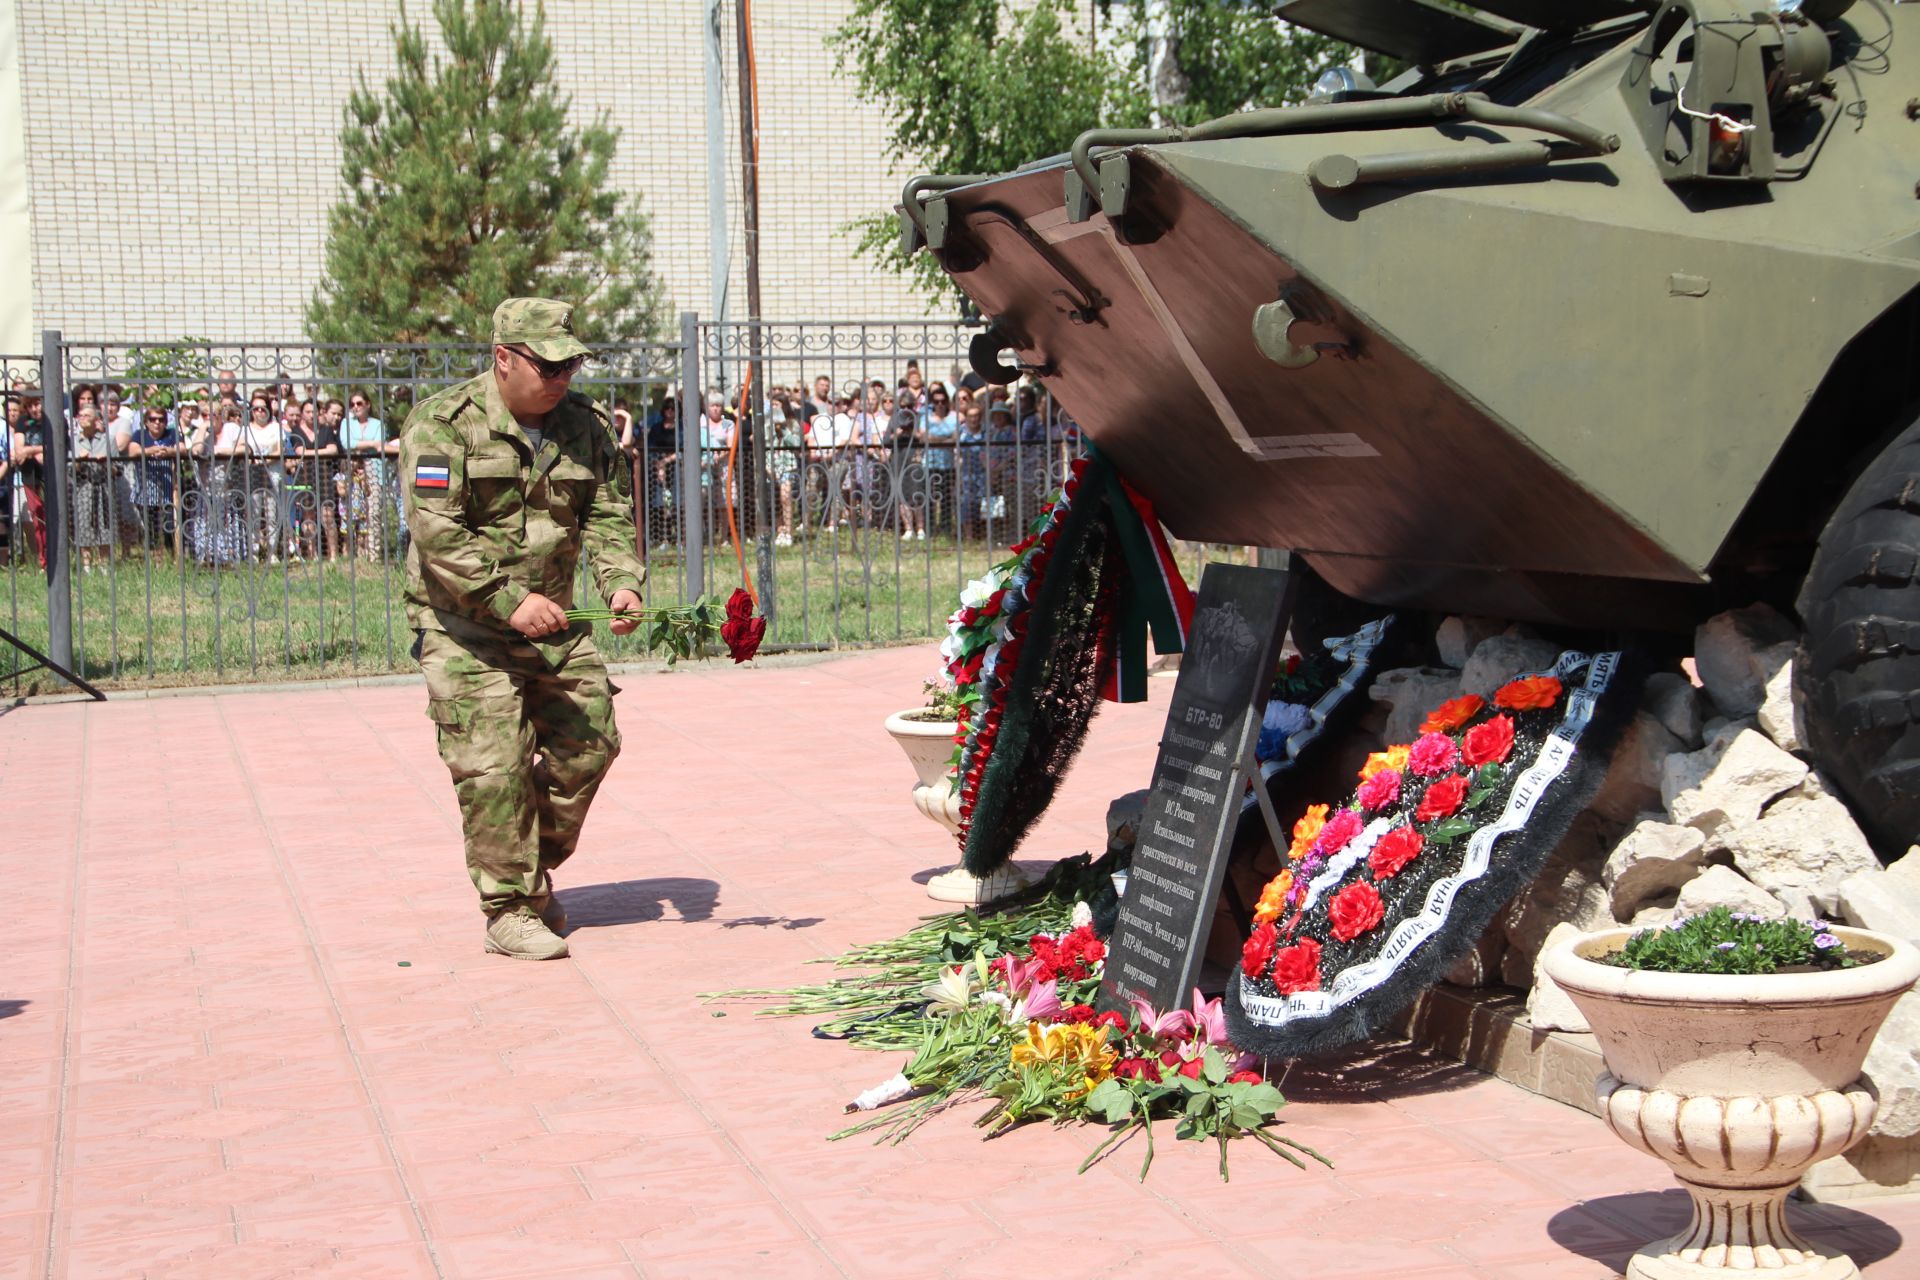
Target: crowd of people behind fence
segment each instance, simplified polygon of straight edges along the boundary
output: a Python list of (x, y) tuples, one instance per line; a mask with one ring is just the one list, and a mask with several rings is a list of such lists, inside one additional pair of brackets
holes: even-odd
[[(67, 526), (80, 571), (87, 574), (117, 555), (213, 565), (400, 557), (407, 543), (395, 437), (365, 391), (334, 393), (285, 381), (244, 389), (233, 371), (217, 370), (209, 388), (76, 384), (60, 409), (68, 442)], [(776, 546), (849, 528), (912, 540), (944, 535), (975, 541), (1029, 521), (1062, 475), (1077, 432), (1040, 387), (989, 388), (972, 375), (948, 383), (924, 379), (918, 361), (908, 361), (901, 377), (840, 383), (827, 374), (753, 397), (766, 428), (757, 482), (767, 488)], [(724, 542), (749, 529), (754, 504), (735, 436), (740, 396), (709, 392), (700, 408), (696, 438), (678, 422), (678, 400), (657, 387), (653, 399), (613, 400), (613, 426), (633, 468), (642, 543), (675, 544), (687, 515), (682, 451), (698, 447), (699, 515), (709, 541)], [(51, 417), (38, 388), (16, 378), (6, 393), (0, 440), (0, 564), (30, 556), (46, 567), (46, 447)]]

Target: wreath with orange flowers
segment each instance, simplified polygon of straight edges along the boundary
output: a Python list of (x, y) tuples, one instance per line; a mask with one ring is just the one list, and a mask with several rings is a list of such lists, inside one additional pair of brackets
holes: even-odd
[(1415, 739), (1369, 755), (1346, 802), (1310, 804), (1294, 824), (1282, 871), (1263, 889), (1226, 1005), (1233, 1042), (1270, 1057), (1292, 1057), (1357, 1041), (1375, 1032), (1473, 945), (1501, 905), (1533, 878), (1602, 779), (1619, 727), (1633, 706), (1640, 680), (1626, 654), (1567, 652), (1547, 671), (1519, 676), (1485, 698), (1466, 694), (1431, 709)]

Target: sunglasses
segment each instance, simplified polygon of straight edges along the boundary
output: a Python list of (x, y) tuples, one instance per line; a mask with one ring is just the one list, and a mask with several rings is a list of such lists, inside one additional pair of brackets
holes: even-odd
[(507, 350), (524, 360), (543, 380), (555, 380), (574, 374), (585, 362), (586, 356), (575, 356), (563, 361), (552, 362), (508, 346)]

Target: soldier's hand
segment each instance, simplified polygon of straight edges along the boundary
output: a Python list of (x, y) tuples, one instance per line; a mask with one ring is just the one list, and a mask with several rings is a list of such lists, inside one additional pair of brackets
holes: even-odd
[(565, 630), (568, 626), (564, 610), (552, 600), (538, 593), (530, 593), (515, 609), (509, 620), (511, 626), (529, 638), (538, 638)]
[[(638, 593), (630, 589), (622, 589), (614, 593), (609, 602), (609, 608), (616, 612), (631, 612), (637, 615), (644, 605)], [(610, 630), (617, 635), (631, 634), (640, 624), (640, 618), (636, 616), (628, 619), (616, 619), (610, 622)]]

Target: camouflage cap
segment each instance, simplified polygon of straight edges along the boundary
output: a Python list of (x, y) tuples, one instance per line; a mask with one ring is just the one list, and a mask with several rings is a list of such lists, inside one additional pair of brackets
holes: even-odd
[(590, 356), (594, 352), (575, 337), (572, 330), (571, 305), (557, 300), (529, 297), (514, 297), (504, 301), (494, 310), (492, 341), (496, 344), (521, 344), (543, 359), (557, 361), (579, 356)]

